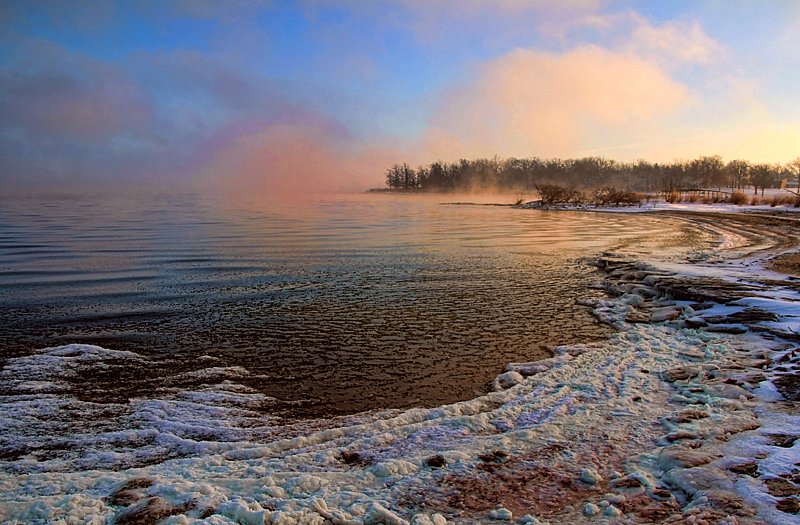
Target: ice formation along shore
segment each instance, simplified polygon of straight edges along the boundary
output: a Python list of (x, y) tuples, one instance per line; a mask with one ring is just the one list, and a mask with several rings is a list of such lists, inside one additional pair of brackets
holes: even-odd
[[(333, 421), (280, 426), (254, 411), (264, 399), (235, 382), (244, 370), (209, 368), (206, 373), (226, 376), (227, 381), (192, 392), (166, 392), (163, 399), (137, 400), (115, 407), (82, 402), (59, 394), (59, 378), (87, 367), (108, 367), (119, 359), (139, 359), (137, 355), (78, 345), (50, 349), (9, 361), (0, 376), (15, 391), (0, 404), (2, 455), (0, 521), (7, 523), (331, 524), (560, 523), (692, 523), (787, 524), (800, 522), (800, 470), (798, 396), (800, 289), (797, 281), (774, 275), (769, 280), (746, 264), (710, 265), (649, 264), (608, 256), (597, 261), (608, 273), (603, 284), (611, 298), (588, 302), (599, 317), (620, 329), (607, 342), (556, 348), (552, 359), (511, 365), (495, 382), (496, 391), (470, 401), (435, 408), (358, 415)], [(93, 422), (90, 429), (62, 428), (58, 414), (72, 411)]]

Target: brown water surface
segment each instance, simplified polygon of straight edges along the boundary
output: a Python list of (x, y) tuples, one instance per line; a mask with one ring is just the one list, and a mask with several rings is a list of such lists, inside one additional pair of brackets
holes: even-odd
[[(600, 278), (586, 260), (609, 248), (647, 242), (652, 247), (696, 244), (701, 241), (676, 219), (615, 214), (521, 210), (508, 207), (442, 204), (465, 199), (437, 196), (367, 195), (331, 196), (288, 207), (266, 202), (222, 203), (191, 195), (145, 195), (118, 197), (96, 194), (76, 196), (38, 196), (0, 200), (0, 355), (5, 359), (46, 347), (74, 343), (92, 343), (111, 349), (132, 351), (145, 357), (147, 366), (122, 362), (86, 371), (69, 380), (75, 396), (103, 402), (125, 402), (129, 397), (158, 396), (161, 391), (228, 379), (246, 384), (279, 400), (268, 410), (300, 416), (346, 413), (369, 409), (437, 405), (473, 397), (490, 389), (491, 380), (510, 362), (535, 360), (549, 355), (548, 346), (598, 340), (611, 332), (575, 300), (598, 293), (589, 286)], [(192, 373), (220, 369), (219, 374)], [(511, 203), (512, 197), (492, 199)]]

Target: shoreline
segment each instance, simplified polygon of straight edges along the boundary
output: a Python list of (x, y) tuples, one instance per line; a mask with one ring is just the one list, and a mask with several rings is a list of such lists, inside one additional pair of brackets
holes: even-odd
[[(586, 302), (602, 320), (621, 329), (606, 342), (558, 347), (553, 358), (531, 363), (512, 363), (496, 381), (496, 391), (472, 400), (434, 408), (355, 415), (336, 426), (263, 443), (231, 443), (200, 455), (122, 471), (50, 472), (0, 476), (0, 519), (58, 523), (72, 514), (82, 524), (115, 516), (117, 524), (162, 520), (166, 523), (367, 523), (551, 523), (690, 523), (702, 518), (711, 523), (794, 523), (794, 465), (800, 458), (790, 438), (800, 436), (799, 403), (780, 399), (779, 390), (790, 393), (798, 359), (792, 328), (797, 329), (797, 283), (760, 272), (767, 249), (757, 244), (757, 231), (743, 232), (716, 220), (705, 223), (731, 238), (712, 253), (736, 252), (736, 258), (708, 256), (690, 263), (642, 261), (606, 256), (598, 261), (609, 271), (603, 286), (614, 298)], [(765, 235), (785, 252), (797, 245), (781, 245), (781, 236)]]

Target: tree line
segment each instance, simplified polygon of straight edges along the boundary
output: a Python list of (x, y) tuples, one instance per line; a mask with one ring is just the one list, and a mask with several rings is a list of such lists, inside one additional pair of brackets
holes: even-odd
[(464, 159), (451, 163), (439, 161), (413, 169), (406, 163), (392, 165), (386, 172), (386, 184), (390, 190), (450, 192), (483, 190), (518, 191), (531, 190), (542, 184), (557, 184), (572, 188), (597, 188), (610, 187), (632, 192), (669, 194), (676, 191), (719, 187), (743, 189), (753, 187), (755, 192), (769, 188), (780, 187), (782, 180), (786, 178), (791, 186), (800, 189), (800, 157), (786, 164), (753, 163), (739, 158), (725, 163), (721, 156), (715, 155), (661, 164), (641, 160), (625, 163), (598, 157), (589, 157), (578, 159), (543, 159), (536, 157), (521, 159), (514, 158), (502, 159), (498, 157), (469, 160)]

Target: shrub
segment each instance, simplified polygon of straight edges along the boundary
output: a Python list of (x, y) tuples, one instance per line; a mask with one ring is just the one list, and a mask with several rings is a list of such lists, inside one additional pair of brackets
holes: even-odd
[[(693, 203), (699, 202), (701, 199), (699, 194), (695, 193), (691, 193), (688, 198), (688, 202)], [(704, 203), (708, 203), (707, 201), (707, 197), (705, 197), (702, 199)]]
[(673, 203), (680, 202), (681, 194), (678, 192), (673, 191), (673, 192), (666, 194), (665, 195), (665, 201), (669, 203)]
[(731, 194), (730, 201), (731, 203), (737, 205), (742, 205), (746, 203), (747, 197), (744, 192), (739, 191), (735, 191)]
[(643, 194), (619, 190), (612, 187), (607, 187), (600, 190), (595, 191), (593, 195), (595, 202), (603, 205), (612, 203), (616, 205), (625, 204), (640, 204), (645, 197)]
[(750, 200), (750, 205), (754, 206), (759, 204), (760, 200), (758, 196), (757, 195), (753, 195)]
[(578, 203), (582, 202), (582, 197), (581, 193), (574, 189), (555, 184), (537, 184), (535, 187), (541, 196), (542, 204), (550, 204), (571, 202)]
[(794, 207), (799, 208), (800, 208), (800, 195), (798, 195), (794, 197)]
[(567, 201), (573, 204), (584, 204), (589, 200), (584, 192), (579, 191), (571, 189), (572, 193)]
[(775, 201), (772, 197), (768, 196), (766, 196), (761, 198), (761, 204), (764, 205), (775, 206)]

